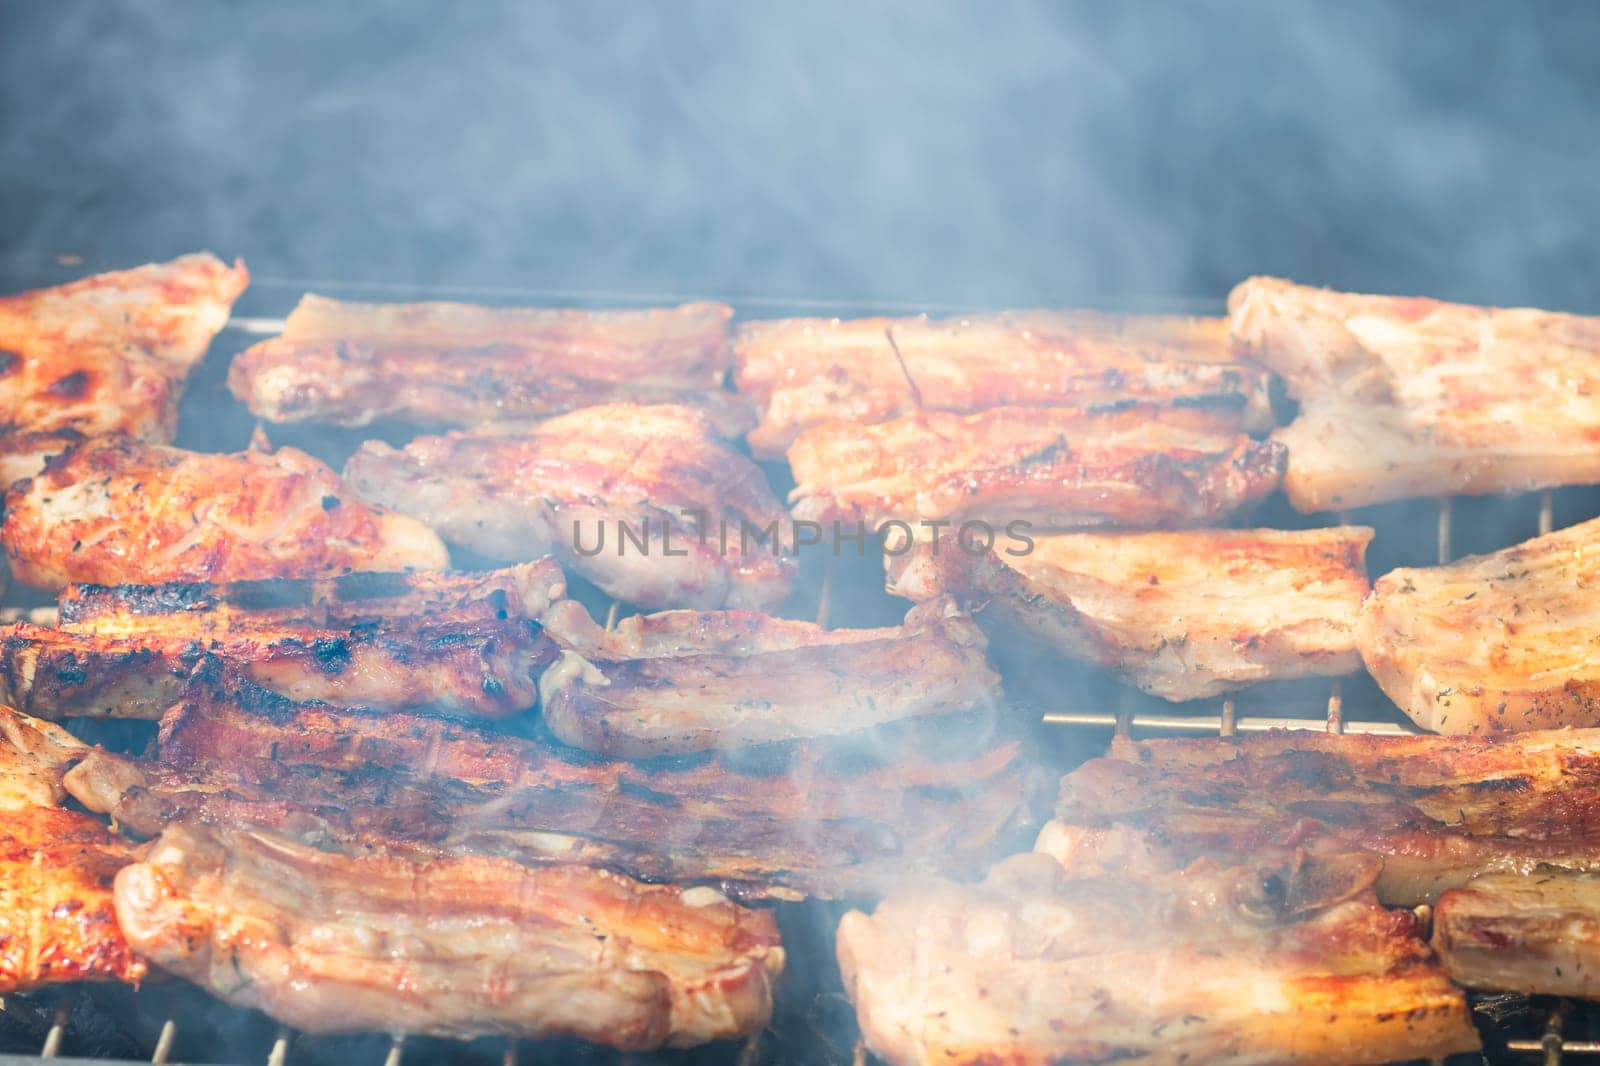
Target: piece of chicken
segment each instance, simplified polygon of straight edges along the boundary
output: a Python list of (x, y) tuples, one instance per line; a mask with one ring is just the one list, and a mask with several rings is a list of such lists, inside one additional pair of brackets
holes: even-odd
[(187, 377), (229, 317), (231, 307), (249, 282), (242, 261), (230, 266), (204, 252), (132, 269), (95, 275), (71, 283), (0, 298), (0, 486), (36, 473), (46, 458), (85, 438), (119, 434), (159, 442), (171, 442), (176, 428), (177, 410)]
[(762, 410), (762, 420), (748, 436), (756, 455), (778, 459), (805, 429), (831, 422), (875, 424), (922, 410), (966, 413), (1004, 406), (1111, 409), (1133, 403), (1208, 413), (1222, 429), (1265, 430), (1273, 425), (1267, 372), (1237, 360), (1230, 350), (1225, 320), (1168, 316), (1119, 316), (1085, 312), (1005, 312), (938, 320), (926, 318), (802, 319), (747, 322), (737, 328), (734, 343), (737, 386)]
[(229, 370), (229, 388), (259, 418), (280, 422), (314, 420), (359, 427), (387, 417), (433, 427), (528, 421), (607, 402), (688, 404), (702, 408), (724, 434), (737, 436), (753, 422), (746, 403), (722, 386), (728, 367), (727, 324), (733, 310), (721, 304), (699, 303), (668, 309), (605, 311), (493, 308), (453, 303), (382, 304), (350, 303), (307, 294), (287, 319), (284, 333), (239, 353)]
[(116, 584), (305, 577), (351, 572), (446, 568), (450, 559), (441, 540), (421, 522), (359, 501), (332, 470), (305, 453), (286, 447), (271, 453), (202, 454), (155, 444), (110, 439), (90, 441), (50, 461), (37, 477), (15, 484), (5, 496), (5, 515), (0, 538), (17, 580), (46, 589), (73, 583)]
[(369, 441), (347, 463), (344, 476), (363, 497), (426, 521), (447, 540), (495, 560), (513, 562), (550, 554), (615, 598), (645, 607), (769, 608), (788, 596), (796, 570), (788, 516), (756, 465), (715, 435), (706, 417), (694, 409), (672, 405), (609, 404), (580, 410), (530, 427), (419, 438), (401, 449)]

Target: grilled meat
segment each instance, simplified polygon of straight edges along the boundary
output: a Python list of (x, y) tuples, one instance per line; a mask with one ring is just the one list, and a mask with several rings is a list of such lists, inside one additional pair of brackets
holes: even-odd
[(871, 914), (847, 912), (838, 929), (838, 959), (868, 1047), (891, 1064), (1114, 1062), (1355, 1064), (1445, 1055), (1479, 1046), (1461, 991), (1452, 986), (1420, 937), (1413, 914), (1385, 911), (1363, 887), (1372, 875), (1357, 863), (1324, 871), (1316, 894), (1285, 907), (1284, 887), (1303, 880), (1307, 864), (1229, 869), (1202, 866), (1150, 883), (1121, 878), (1071, 880), (1045, 855), (1008, 858), (976, 887), (937, 883), (897, 892)]
[(262, 1010), (285, 1024), (310, 1032), (382, 1030), (465, 1038), (494, 1034), (534, 1037), (569, 1036), (625, 1049), (683, 1046), (752, 1034), (766, 1025), (784, 956), (773, 916), (734, 905), (710, 890), (646, 885), (608, 872), (578, 867), (527, 868), (502, 859), (469, 856), (429, 861), (383, 856), (340, 856), (259, 832), (178, 826), (166, 830), (143, 861), (122, 871), (116, 878), (116, 912), (134, 947), (164, 969), (189, 979), (231, 1004)]
[(1117, 526), (1150, 527), (1192, 526), (1218, 522), (1272, 492), (1287, 463), (1283, 447), (1210, 426), (1204, 413), (1137, 406), (1103, 413), (1061, 408), (1001, 407), (970, 415), (926, 412), (867, 426), (841, 422), (814, 427), (799, 435), (787, 453), (798, 485), (791, 498), (796, 519), (863, 523), (876, 530), (892, 519), (902, 522), (984, 520), (998, 527), (1017, 522), (1038, 531)]
[(788, 596), (794, 577), (794, 560), (777, 549), (790, 543), (787, 515), (755, 464), (715, 437), (702, 414), (682, 406), (617, 404), (585, 409), (527, 428), (420, 438), (400, 450), (370, 441), (349, 460), (344, 474), (363, 496), (429, 522), (447, 540), (494, 559), (516, 561), (551, 554), (616, 598), (647, 607), (769, 607)]
[(332, 470), (303, 452), (288, 447), (269, 453), (200, 454), (166, 446), (124, 441), (92, 441), (53, 459), (37, 477), (13, 486), (7, 494), (0, 538), (17, 579), (37, 587), (58, 588), (69, 583), (128, 584), (186, 581), (229, 581), (447, 567), (449, 557), (441, 541), (421, 522), (359, 502)]
[(130, 857), (129, 846), (111, 836), (100, 822), (80, 812), (63, 808), (63, 774), (71, 763), (85, 754), (85, 747), (60, 728), (0, 706), (0, 900), (0, 993), (24, 991), (51, 983), (84, 980), (117, 980), (137, 983), (146, 974), (146, 964), (134, 956), (117, 925), (112, 904), (112, 879)]
[(493, 308), (447, 303), (396, 305), (350, 303), (307, 294), (289, 317), (283, 335), (254, 345), (234, 358), (228, 387), (257, 417), (278, 422), (314, 420), (359, 427), (383, 417), (432, 426), (473, 426), (492, 422), (533, 420), (597, 404), (614, 402), (691, 404), (702, 408), (726, 435), (740, 434), (754, 422), (745, 403), (722, 387), (729, 363), (726, 328), (732, 309), (716, 303), (689, 304), (673, 309), (605, 312)]
[(1377, 855), (1385, 864), (1376, 891), (1386, 903), (1409, 906), (1431, 901), (1484, 872), (1527, 870), (1540, 863), (1575, 870), (1600, 869), (1600, 836), (1594, 811), (1600, 810), (1600, 729), (1521, 733), (1497, 738), (1347, 735), (1286, 731), (1227, 738), (1116, 742), (1111, 757), (1091, 760), (1062, 779), (1056, 818), (1040, 833), (1039, 845), (1081, 876), (1124, 875), (1179, 868), (1199, 858), (1261, 858), (1298, 846), (1317, 854), (1355, 853)]
[(608, 867), (648, 880), (711, 884), (744, 898), (867, 895), (909, 878), (973, 868), (988, 860), (998, 840), (1031, 820), (1035, 783), (1016, 742), (995, 742), (983, 722), (966, 729), (946, 718), (925, 732), (904, 729), (845, 748), (800, 744), (640, 764), (612, 761), (540, 741), (494, 733), (448, 719), (344, 710), (317, 703), (297, 704), (247, 686), (203, 684), (204, 668), (190, 695), (168, 713), (151, 758), (135, 761), (97, 750), (67, 774), (67, 787), (88, 809), (112, 815), (125, 831), (150, 837), (175, 820), (273, 828), (320, 847), (432, 857), (464, 853), (498, 855), (529, 862), (571, 862)]
[(242, 261), (230, 267), (209, 254), (194, 254), (163, 263), (92, 276), (67, 284), (0, 298), (0, 470), (4, 485), (36, 473), (46, 456), (60, 452), (82, 438), (117, 435), (168, 443), (175, 433), (178, 404), (189, 372), (202, 360), (213, 337), (226, 324), (232, 305), (249, 283)]
[(1367, 587), (1363, 554), (1373, 532), (1361, 526), (1300, 531), (1244, 530), (1048, 535), (1033, 537), (1031, 549), (1009, 548), (974, 555), (948, 538), (937, 545), (922, 539), (907, 553), (889, 559), (890, 591), (914, 600), (950, 595), (997, 637), (1019, 634), (1052, 651), (1104, 667), (1148, 693), (1172, 700), (1200, 699), (1268, 679), (1351, 673), (1360, 667), (1353, 628)]
[(1443, 893), (1434, 909), (1433, 946), (1454, 981), (1469, 988), (1592, 999), (1600, 994), (1600, 880), (1591, 874), (1541, 868), (1513, 873), (1484, 875), (1473, 879), (1464, 887)]
[(1112, 316), (1083, 312), (1013, 312), (946, 320), (869, 318), (851, 321), (804, 319), (743, 323), (734, 340), (737, 388), (760, 407), (763, 421), (748, 434), (751, 447), (760, 456), (779, 459), (802, 431), (830, 422), (878, 423), (924, 410), (965, 413), (1001, 406), (1113, 408), (1135, 402), (1209, 413), (1223, 429), (1265, 430), (1273, 425), (1266, 372), (1233, 359), (1223, 319)]
[(257, 582), (236, 585), (72, 586), (63, 592), (59, 628), (21, 623), (0, 627), (0, 700), (36, 715), (157, 718), (179, 698), (186, 680), (203, 657), (218, 655), (263, 687), (297, 698), (369, 705), (382, 710), (423, 709), (462, 715), (505, 716), (533, 707), (538, 701), (538, 676), (559, 654), (536, 620), (563, 588), (559, 567), (549, 561), (486, 574), (440, 573), (349, 576), (321, 581)]
[(1590, 590), (1600, 576), (1600, 560), (1592, 549), (1600, 540), (1599, 518), (1490, 554), (1438, 567), (1397, 569), (1379, 579), (1361, 613), (1356, 633), (1367, 668), (1395, 703), (1424, 729), (1458, 735), (1600, 724), (1600, 636), (1595, 628), (1600, 609)]
[(553, 734), (567, 744), (618, 757), (639, 758), (845, 734), (915, 716), (943, 715), (999, 702), (999, 680), (985, 659), (986, 640), (974, 623), (945, 600), (914, 607), (901, 627), (831, 631), (808, 623), (782, 621), (751, 612), (670, 612), (624, 619), (617, 632), (602, 632), (584, 613), (578, 633), (559, 625), (555, 634), (572, 650), (563, 665), (546, 673), (541, 683), (542, 715)]
[(1290, 463), (1284, 486), (1294, 507), (1306, 512), (1356, 507), (1415, 496), (1493, 493), (1600, 481), (1600, 452), (1593, 447), (1600, 421), (1600, 319), (1525, 309), (1498, 309), (1445, 303), (1429, 299), (1337, 293), (1270, 278), (1251, 278), (1230, 295), (1231, 331), (1240, 348), (1283, 376), (1301, 411), (1296, 420), (1274, 436), (1289, 447)]

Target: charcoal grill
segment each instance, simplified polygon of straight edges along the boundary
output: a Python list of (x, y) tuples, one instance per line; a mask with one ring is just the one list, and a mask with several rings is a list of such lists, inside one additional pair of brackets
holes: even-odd
[[(231, 1008), (180, 982), (151, 982), (139, 991), (111, 985), (64, 986), (27, 995), (0, 997), (0, 1066), (57, 1062), (65, 1066), (208, 1063), (230, 1066), (295, 1066), (336, 1062), (353, 1066), (418, 1066), (458, 1062), (502, 1066), (571, 1062), (628, 1064), (722, 1063), (739, 1066), (770, 1062), (865, 1063), (851, 1011), (839, 987), (830, 933), (843, 905), (811, 902), (778, 906), (790, 963), (770, 1030), (745, 1044), (649, 1054), (626, 1054), (572, 1043), (481, 1040), (470, 1044), (392, 1035), (309, 1037), (292, 1032), (257, 1013)], [(1397, 735), (1417, 732), (1366, 677), (1262, 685), (1225, 698), (1172, 705), (1073, 669), (1076, 696), (1060, 699), (1061, 673), (1016, 701), (1022, 714), (1037, 715), (1036, 739), (1061, 771), (1102, 752), (1111, 735), (1228, 735), (1282, 728)], [(217, 419), (214, 405), (228, 403), (223, 384), (228, 359), (255, 338), (282, 332), (282, 311), (305, 290), (365, 299), (464, 299), (479, 302), (605, 307), (671, 304), (706, 295), (353, 285), (331, 281), (255, 278), (241, 305), (260, 314), (235, 314), (188, 387), (179, 442), (212, 451), (242, 448), (250, 429), (248, 419)], [(1516, 499), (1454, 498), (1396, 504), (1333, 517), (1377, 527), (1369, 569), (1376, 575), (1398, 565), (1425, 565), (1500, 547), (1600, 513), (1600, 490), (1564, 489)], [(1510, 996), (1473, 996), (1473, 1010), (1485, 1039), (1485, 1062), (1558, 1064), (1600, 1060), (1600, 1009), (1585, 1004)], [(815, 589), (797, 594), (798, 610), (835, 624), (872, 624), (897, 618), (905, 606), (881, 593), (881, 583), (854, 581), (847, 561), (829, 561)], [(742, 317), (932, 313), (959, 313), (973, 309), (726, 296)], [(348, 430), (270, 426), (272, 439), (324, 453), (356, 440)], [(1286, 529), (1326, 523), (1327, 516), (1299, 517), (1278, 499), (1255, 516), (1258, 524)], [(1214, 301), (1136, 301), (1132, 311), (1221, 314)], [(63, 264), (62, 277), (36, 280), (47, 285), (87, 271), (81, 264)], [(69, 723), (92, 741), (98, 722)], [(769, 471), (780, 494), (788, 488), (782, 468)], [(622, 613), (614, 602), (606, 612), (608, 626)], [(1449, 1061), (1464, 1066), (1479, 1059), (1463, 1055)]]

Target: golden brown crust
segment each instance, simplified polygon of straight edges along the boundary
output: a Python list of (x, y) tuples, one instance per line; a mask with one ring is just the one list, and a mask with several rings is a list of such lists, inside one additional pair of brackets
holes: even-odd
[(269, 453), (202, 454), (154, 444), (109, 440), (88, 442), (51, 461), (39, 476), (13, 486), (5, 498), (5, 517), (0, 537), (17, 580), (40, 587), (57, 588), (70, 583), (120, 584), (202, 580), (231, 581), (285, 576), (306, 577), (361, 571), (445, 568), (449, 558), (440, 540), (420, 522), (361, 503), (329, 468), (292, 447)]

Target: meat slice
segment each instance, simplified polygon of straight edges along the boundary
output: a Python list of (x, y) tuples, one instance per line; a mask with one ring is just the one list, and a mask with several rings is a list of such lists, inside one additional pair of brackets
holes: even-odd
[(1356, 633), (1367, 668), (1394, 702), (1422, 728), (1449, 734), (1488, 733), (1600, 724), (1600, 607), (1590, 589), (1600, 577), (1600, 560), (1593, 548), (1600, 543), (1600, 520), (1593, 520), (1486, 555), (1466, 558), (1440, 567), (1398, 569), (1378, 579), (1361, 613)]
[(1368, 587), (1363, 556), (1374, 531), (1361, 526), (1298, 531), (1244, 530), (1039, 535), (1012, 546), (977, 555), (948, 537), (941, 542), (920, 541), (904, 554), (889, 558), (890, 591), (917, 601), (950, 595), (998, 640), (1019, 635), (1048, 650), (1106, 668), (1147, 693), (1176, 701), (1205, 698), (1265, 680), (1352, 673), (1362, 665), (1355, 645), (1355, 622)]
[(63, 808), (63, 774), (87, 749), (63, 729), (0, 706), (0, 898), (0, 993), (27, 991), (51, 983), (87, 980), (114, 980), (136, 983), (146, 974), (146, 964), (131, 951), (117, 923), (112, 906), (112, 879), (130, 859), (130, 846), (111, 836), (100, 822), (81, 812)]
[(1049, 857), (1036, 854), (1008, 858), (979, 886), (936, 883), (891, 894), (872, 915), (848, 912), (839, 923), (837, 955), (868, 1048), (891, 1064), (1115, 1062), (1357, 1064), (1449, 1055), (1479, 1046), (1463, 995), (1445, 976), (1408, 912), (1388, 912), (1373, 900), (1359, 865), (1325, 871), (1319, 893), (1286, 906), (1285, 888), (1305, 880), (1310, 863), (1220, 869), (1206, 864), (1150, 883), (1121, 877), (1070, 881)]
[(1600, 870), (1600, 730), (1569, 730), (1482, 737), (1336, 735), (1291, 730), (1237, 737), (1117, 742), (1110, 757), (1088, 761), (1062, 779), (1055, 820), (1042, 829), (1038, 844), (1079, 876), (1114, 876), (1181, 868), (1204, 856), (1222, 861), (1257, 860), (1297, 847), (1321, 855), (1348, 853), (1376, 855), (1384, 864), (1376, 889), (1384, 903), (1409, 906), (1432, 901), (1485, 872), (1528, 870), (1541, 864), (1573, 870)]
[(943, 715), (996, 704), (1001, 698), (998, 677), (986, 662), (983, 632), (947, 600), (914, 607), (902, 626), (855, 630), (827, 630), (809, 623), (785, 622), (751, 612), (671, 612), (625, 619), (615, 632), (602, 631), (583, 613), (576, 627), (556, 625), (557, 638), (574, 651), (541, 681), (543, 718), (555, 736), (567, 744), (618, 757), (641, 758), (847, 734), (911, 717)]
[(364, 575), (314, 581), (255, 582), (230, 585), (72, 586), (63, 591), (59, 628), (20, 623), (0, 627), (0, 700), (43, 717), (94, 716), (157, 718), (178, 699), (195, 666), (208, 655), (222, 658), (262, 686), (295, 698), (491, 717), (504, 716), (531, 708), (538, 702), (538, 677), (559, 653), (536, 619), (564, 589), (559, 567), (546, 561), (497, 572)]
[(417, 520), (359, 502), (334, 472), (304, 452), (285, 447), (271, 453), (202, 454), (160, 445), (111, 440), (90, 442), (52, 460), (38, 476), (13, 486), (7, 494), (0, 538), (18, 580), (45, 589), (74, 583), (137, 584), (181, 581), (230, 581), (447, 567), (448, 553), (436, 535)]
[(497, 1034), (525, 1037), (569, 1036), (628, 1050), (687, 1046), (757, 1033), (766, 1023), (785, 957), (771, 912), (746, 910), (708, 890), (646, 885), (608, 872), (577, 867), (527, 868), (499, 858), (465, 857), (422, 862), (390, 856), (340, 856), (259, 832), (176, 826), (165, 831), (144, 860), (123, 870), (116, 878), (116, 913), (136, 949), (169, 972), (188, 978), (232, 1005), (262, 1010), (287, 1025), (309, 1032), (389, 1031), (466, 1038)]
[(1267, 372), (1234, 359), (1223, 319), (1038, 311), (1014, 312), (938, 320), (926, 318), (797, 319), (743, 323), (736, 329), (734, 344), (737, 388), (760, 407), (763, 420), (748, 434), (751, 447), (758, 456), (777, 459), (806, 430), (832, 421), (871, 425), (922, 411), (967, 413), (1004, 406), (1112, 408), (1135, 403), (1207, 413), (1224, 429), (1264, 430), (1273, 426)]
[(281, 336), (254, 345), (234, 358), (228, 387), (257, 417), (277, 422), (312, 420), (359, 427), (387, 417), (430, 426), (474, 426), (494, 422), (533, 420), (597, 404), (614, 402), (690, 404), (702, 408), (727, 435), (742, 433), (753, 421), (745, 404), (722, 387), (729, 363), (727, 325), (733, 310), (717, 303), (695, 303), (669, 309), (602, 311), (493, 308), (453, 303), (381, 304), (342, 302), (308, 293), (290, 315)]
[(1282, 375), (1301, 410), (1294, 422), (1274, 435), (1291, 453), (1285, 488), (1294, 507), (1305, 512), (1350, 508), (1417, 496), (1495, 493), (1600, 481), (1600, 319), (1535, 310), (1476, 307), (1420, 298), (1348, 294), (1302, 286), (1275, 278), (1251, 278), (1235, 288), (1229, 299), (1231, 332), (1241, 350)]
[(770, 607), (787, 597), (795, 570), (787, 514), (755, 464), (716, 437), (704, 415), (687, 407), (669, 405), (612, 404), (584, 409), (531, 427), (418, 438), (399, 451), (381, 442), (368, 442), (347, 462), (344, 475), (366, 498), (426, 520), (447, 540), (499, 561), (519, 561), (549, 553), (617, 599), (647, 607)]
[(806, 743), (638, 763), (616, 761), (443, 718), (374, 713), (290, 701), (241, 683), (209, 681), (203, 668), (190, 694), (167, 715), (150, 759), (132, 760), (97, 750), (72, 769), (65, 784), (80, 802), (138, 836), (154, 836), (172, 821), (274, 828), (308, 844), (355, 853), (379, 850), (419, 857), (467, 854), (499, 855), (525, 862), (600, 865), (644, 879), (713, 885), (745, 899), (871, 895), (906, 879), (973, 869), (1034, 818), (1037, 781), (1017, 742), (997, 740), (989, 723), (940, 719), (936, 729), (891, 731), (845, 747)]
[(1020, 522), (1023, 530), (1045, 531), (1103, 527), (1179, 527), (1216, 523), (1263, 498), (1277, 486), (1287, 461), (1283, 446), (1214, 427), (1203, 413), (1136, 406), (1105, 413), (1066, 408), (1003, 407), (968, 415), (929, 411), (866, 426), (843, 422), (821, 425), (801, 433), (787, 453), (797, 484), (791, 499), (797, 520), (863, 522), (871, 530), (893, 521), (906, 523), (984, 521), (999, 530)]
[(177, 410), (189, 372), (203, 359), (213, 337), (227, 323), (232, 305), (249, 283), (242, 261), (230, 266), (204, 252), (128, 270), (100, 274), (58, 286), (0, 298), (0, 485), (35, 474), (47, 457), (84, 438), (119, 435), (160, 442), (171, 442), (176, 428)]
[(1472, 989), (1592, 999), (1600, 994), (1600, 877), (1545, 867), (1511, 873), (1488, 874), (1472, 879), (1465, 887), (1444, 893), (1436, 904), (1433, 922), (1433, 946), (1454, 981)]

